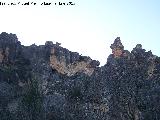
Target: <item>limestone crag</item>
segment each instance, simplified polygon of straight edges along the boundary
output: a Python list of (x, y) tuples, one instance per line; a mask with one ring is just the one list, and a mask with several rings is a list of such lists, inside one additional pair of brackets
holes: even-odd
[[(75, 61), (71, 63), (68, 63), (67, 65), (66, 59), (68, 59), (64, 56), (61, 56), (58, 61), (58, 58), (56, 56), (55, 49), (53, 48), (51, 49), (50, 62), (50, 67), (51, 65), (52, 69), (56, 69), (59, 73), (64, 74), (66, 74), (68, 76), (72, 76), (77, 73), (79, 72), (83, 72), (88, 75), (91, 76), (94, 71), (94, 70), (99, 64), (99, 62), (96, 66), (92, 66), (91, 64), (92, 60), (90, 58), (86, 58), (89, 60), (83, 60), (82, 57)], [(70, 56), (66, 56), (69, 58), (70, 60)]]
[(112, 52), (108, 57), (105, 65), (100, 67), (98, 61), (94, 60), (87, 56), (83, 56), (76, 52), (72, 52), (65, 48), (61, 47), (61, 43), (53, 43), (52, 41), (48, 41), (43, 45), (38, 46), (34, 44), (27, 46), (21, 45), (16, 35), (3, 32), (0, 35), (0, 106), (0, 119), (3, 120), (159, 120), (160, 118), (160, 57), (153, 55), (151, 51), (147, 51), (143, 49), (141, 44), (137, 44), (135, 48), (130, 52), (124, 49), (124, 47), (119, 37), (117, 37), (111, 46)]
[(110, 48), (112, 49), (112, 54), (113, 52), (114, 57), (120, 57), (123, 53), (124, 46), (123, 46), (121, 42), (120, 37), (117, 37), (114, 42), (115, 43), (111, 44)]

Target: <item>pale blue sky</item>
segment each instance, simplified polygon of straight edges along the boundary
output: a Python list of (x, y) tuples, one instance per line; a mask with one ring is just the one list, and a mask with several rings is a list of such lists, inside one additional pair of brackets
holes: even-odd
[[(111, 52), (110, 45), (116, 37), (121, 37), (122, 42), (125, 48), (130, 51), (139, 43), (147, 50), (152, 50), (153, 54), (160, 56), (160, 51), (159, 47), (160, 39), (159, 37), (160, 33), (160, 0), (72, 0), (77, 5), (73, 6), (39, 6), (41, 5), (33, 6), (26, 6), (28, 7), (20, 6), (0, 6), (0, 32), (16, 33), (18, 37), (22, 44), (26, 45), (30, 45), (34, 43), (38, 45), (45, 44), (45, 41), (52, 41), (55, 43), (56, 41), (62, 43), (61, 46), (75, 52), (79, 52), (80, 54), (89, 56), (93, 59), (99, 60), (101, 63), (101, 65), (105, 64), (108, 56)], [(52, 3), (60, 1), (64, 2), (68, 0), (31, 0), (38, 3), (45, 1), (51, 1)], [(14, 2), (19, 0), (7, 0), (7, 2)], [(20, 0), (23, 1), (29, 2), (26, 0)]]

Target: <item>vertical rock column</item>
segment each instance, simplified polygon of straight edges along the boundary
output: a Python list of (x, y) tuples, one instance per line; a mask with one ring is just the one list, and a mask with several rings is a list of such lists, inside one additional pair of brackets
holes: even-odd
[(117, 37), (114, 42), (115, 43), (111, 44), (110, 48), (112, 49), (112, 52), (114, 56), (114, 58), (119, 58), (123, 53), (124, 47), (121, 42), (120, 37)]

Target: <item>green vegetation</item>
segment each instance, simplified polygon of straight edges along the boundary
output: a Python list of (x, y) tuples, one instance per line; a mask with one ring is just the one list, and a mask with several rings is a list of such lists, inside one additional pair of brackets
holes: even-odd
[(23, 103), (24, 107), (28, 113), (29, 119), (32, 120), (41, 120), (42, 118), (42, 108), (43, 110), (42, 105), (43, 105), (42, 101), (43, 103), (42, 99), (42, 95), (39, 89), (38, 79), (37, 79), (34, 75), (32, 79), (28, 81), (27, 89), (26, 93), (23, 98)]

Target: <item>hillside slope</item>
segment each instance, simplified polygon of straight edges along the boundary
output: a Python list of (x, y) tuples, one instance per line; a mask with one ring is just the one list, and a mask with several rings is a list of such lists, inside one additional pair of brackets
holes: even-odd
[(87, 56), (81, 56), (76, 52), (72, 52), (65, 48), (61, 47), (59, 43), (54, 44), (50, 41), (47, 41), (45, 45), (38, 46), (34, 44), (30, 46), (22, 46), (15, 34), (9, 34), (4, 32), (0, 34), (0, 120), (159, 120), (160, 118), (160, 57), (153, 55), (151, 51), (146, 52), (139, 43), (131, 52), (124, 50), (124, 47), (119, 37), (116, 38), (113, 44), (111, 44), (112, 54), (109, 55), (105, 66), (99, 67), (99, 61), (93, 60)]

